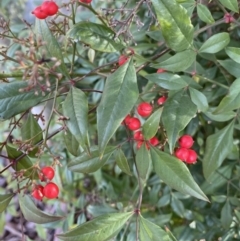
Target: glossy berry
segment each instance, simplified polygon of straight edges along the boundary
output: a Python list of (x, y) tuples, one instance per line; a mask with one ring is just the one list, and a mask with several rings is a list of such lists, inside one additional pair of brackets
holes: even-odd
[(186, 161), (188, 158), (189, 154), (189, 150), (186, 148), (185, 148), (179, 147), (181, 148), (177, 148), (175, 151), (174, 155), (179, 159), (183, 161)]
[(143, 135), (141, 131), (136, 131), (138, 132), (135, 132), (133, 136), (134, 140), (139, 141), (143, 141), (144, 139)]
[(43, 195), (49, 199), (53, 199), (58, 197), (59, 192), (59, 188), (58, 187), (55, 183), (51, 182), (47, 183), (43, 190)]
[(166, 72), (164, 69), (160, 68), (157, 70), (157, 73), (162, 73)]
[(40, 180), (43, 181), (52, 180), (55, 174), (55, 173), (54, 169), (50, 166), (45, 166), (47, 167), (43, 167), (41, 170), (41, 173), (39, 175)]
[(80, 0), (79, 2), (85, 3), (88, 4), (92, 2), (92, 0)]
[(139, 129), (141, 126), (140, 120), (138, 118), (134, 117), (130, 119), (129, 120), (127, 125), (128, 129), (129, 129), (133, 131)]
[(192, 136), (188, 135), (184, 135), (177, 141), (179, 142), (179, 146), (185, 148), (191, 148), (194, 142)]
[(191, 164), (192, 164), (196, 163), (197, 159), (197, 154), (194, 150), (190, 149), (188, 151), (188, 158), (186, 159), (186, 163)]
[(40, 19), (44, 19), (48, 17), (47, 13), (44, 11), (43, 11), (41, 6), (39, 6), (35, 8), (32, 12), (32, 15), (33, 13), (36, 17), (36, 18)]
[(58, 11), (58, 6), (55, 2), (51, 1), (46, 1), (41, 5), (42, 11), (44, 11), (48, 16), (52, 16), (55, 15)]
[(167, 99), (167, 97), (165, 96), (160, 97), (157, 101), (158, 105), (163, 105), (164, 103)]
[(119, 67), (120, 66), (121, 66), (127, 62), (128, 61), (128, 57), (124, 55), (121, 55), (118, 60)]
[(150, 139), (149, 142), (152, 146), (155, 146), (159, 144), (159, 139), (158, 141), (157, 137), (154, 137)]
[(42, 201), (43, 197), (44, 197), (43, 192), (43, 186), (39, 185), (37, 185), (33, 190), (31, 195), (36, 199)]
[(137, 111), (140, 116), (145, 117), (149, 117), (147, 116), (151, 115), (153, 108), (150, 104), (146, 102), (143, 102), (139, 104), (137, 108)]
[(123, 121), (122, 124), (128, 125), (130, 120), (131, 120), (132, 117), (128, 114)]

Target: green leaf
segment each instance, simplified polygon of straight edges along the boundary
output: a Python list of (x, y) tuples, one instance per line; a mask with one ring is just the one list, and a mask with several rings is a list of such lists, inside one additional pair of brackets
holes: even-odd
[(62, 49), (61, 49), (57, 40), (52, 33), (47, 24), (47, 22), (42, 20), (36, 19), (35, 24), (36, 35), (44, 42), (47, 43), (43, 46), (47, 49), (47, 51), (50, 56), (50, 57), (54, 57), (61, 62), (60, 66), (58, 68), (61, 73), (68, 79), (71, 79), (70, 74), (69, 76), (68, 70), (64, 62), (64, 58), (62, 54)]
[(0, 120), (5, 120), (10, 118), (24, 111), (25, 111), (41, 102), (42, 100), (46, 98), (46, 96), (39, 95), (35, 95), (35, 90), (26, 92), (19, 91), (19, 90), (27, 87), (29, 85), (24, 81), (17, 81), (19, 82), (1, 83), (0, 88)]
[(195, 60), (196, 62), (196, 52), (195, 52), (192, 50), (184, 50), (186, 51), (179, 52), (169, 58), (168, 59), (157, 64), (152, 64), (151, 67), (157, 68), (161, 68), (170, 71), (177, 72), (186, 70), (186, 69), (192, 65)]
[(111, 213), (102, 215), (97, 217), (92, 220), (85, 223), (63, 234), (58, 234), (57, 237), (62, 240), (67, 241), (77, 241), (81, 240), (82, 241), (107, 241), (109, 240), (118, 234), (118, 233), (126, 223), (130, 217), (135, 213), (132, 212), (129, 212), (125, 213)]
[(98, 139), (100, 152), (103, 153), (106, 146), (110, 139), (114, 134), (127, 114), (129, 113), (135, 104), (138, 98), (139, 93), (137, 83), (136, 72), (131, 59), (123, 65), (119, 67), (116, 71), (107, 78), (105, 87), (103, 92), (101, 101), (97, 109), (97, 119)]
[(227, 47), (225, 50), (227, 54), (231, 59), (240, 64), (240, 48), (232, 47)]
[(157, 174), (163, 181), (164, 182), (171, 187), (184, 194), (188, 194), (195, 197), (203, 200), (208, 201), (208, 199), (202, 191), (194, 180), (185, 164), (181, 161), (175, 157), (170, 155), (170, 154), (163, 152), (158, 149), (154, 147), (151, 147), (150, 149), (152, 161), (153, 161), (153, 166), (154, 170)]
[(170, 0), (152, 0), (153, 6), (156, 12), (157, 18), (160, 24), (163, 36), (165, 39), (166, 43), (169, 47), (175, 51), (179, 52), (184, 50), (188, 48), (192, 45), (193, 37), (193, 26), (189, 17), (186, 9), (180, 5), (174, 0), (168, 1)]
[(155, 83), (161, 87), (165, 89), (172, 90), (179, 90), (184, 88), (189, 85), (178, 75), (169, 73), (163, 73), (159, 74), (157, 73), (153, 73), (155, 74), (150, 74), (143, 77), (147, 78), (150, 81), (154, 83)]
[(225, 32), (221, 32), (223, 33), (219, 33), (212, 36), (205, 42), (204, 43), (199, 50), (199, 53), (216, 53), (223, 49), (224, 48), (229, 44), (230, 40), (229, 34)]
[(97, 147), (95, 146), (94, 146), (90, 148), (91, 157), (85, 152), (80, 155), (80, 156), (68, 163), (68, 169), (74, 172), (89, 173), (97, 171), (97, 170), (105, 164), (115, 150), (115, 147), (107, 147), (104, 154), (102, 158), (100, 160), (100, 153)]
[(212, 114), (215, 113), (216, 108), (209, 108), (207, 112), (204, 113), (208, 118), (214, 121), (222, 122), (230, 120), (234, 118), (235, 116), (236, 118), (236, 113), (233, 111), (228, 111), (223, 113), (217, 114)]
[(128, 162), (122, 150), (122, 149), (119, 148), (114, 152), (115, 156), (116, 162), (118, 166), (122, 171), (131, 176), (132, 174), (129, 167)]
[(199, 110), (203, 112), (204, 112), (209, 108), (207, 99), (205, 95), (199, 91), (190, 87), (189, 89), (192, 102), (197, 106), (198, 110)]
[(21, 196), (23, 195), (19, 195), (19, 202), (20, 208), (22, 212), (24, 217), (27, 221), (32, 222), (39, 224), (43, 224), (57, 221), (62, 219), (65, 217), (58, 216), (54, 216), (47, 214), (44, 212), (43, 212), (37, 208), (29, 196), (27, 195)]
[(184, 129), (197, 112), (197, 108), (195, 104), (193, 104), (190, 98), (186, 93), (184, 90), (176, 93), (170, 97), (168, 97), (168, 98), (164, 105), (162, 116), (162, 121), (165, 129), (166, 129), (168, 140), (169, 145), (170, 153), (172, 153), (177, 139), (178, 139), (178, 135), (180, 131)]
[(115, 38), (115, 33), (109, 28), (103, 25), (95, 23), (81, 21), (73, 26), (69, 31), (67, 34), (68, 37), (73, 39), (76, 41), (80, 41), (89, 46), (93, 49), (104, 52), (115, 52), (120, 50), (125, 47), (124, 46), (122, 42), (119, 38)]
[(224, 67), (225, 70), (232, 75), (237, 78), (239, 78), (240, 74), (240, 64), (238, 63), (237, 63), (231, 59), (228, 59), (224, 60), (218, 60), (219, 64), (223, 67)]
[(137, 150), (136, 155), (136, 167), (138, 171), (139, 176), (144, 180), (146, 180), (150, 170), (151, 159), (149, 150), (146, 148), (145, 144), (146, 143), (142, 144), (139, 150)]
[(0, 194), (0, 213), (1, 213), (7, 208), (9, 203), (10, 203), (11, 200), (14, 195), (15, 194)]
[(68, 127), (70, 131), (84, 149), (86, 151), (89, 153), (89, 149), (88, 130), (88, 101), (86, 96), (83, 91), (74, 87), (72, 87), (63, 103), (63, 112), (64, 116), (68, 117), (70, 119), (66, 121)]
[(237, 0), (218, 0), (220, 1), (222, 5), (231, 10), (235, 12), (239, 13), (238, 2)]
[(207, 139), (206, 144), (205, 154), (203, 160), (203, 172), (206, 179), (208, 179), (211, 174), (219, 167), (220, 167), (223, 161), (227, 156), (232, 147), (233, 141), (233, 137), (234, 121), (230, 122), (226, 127), (214, 134), (209, 136)]
[(183, 204), (182, 201), (181, 201), (176, 197), (173, 195), (172, 196), (171, 203), (171, 207), (174, 212), (180, 217), (183, 218), (185, 213), (185, 209)]
[(161, 116), (163, 109), (164, 108), (159, 108), (153, 113), (151, 115), (145, 122), (142, 127), (143, 135), (146, 140), (148, 140), (155, 136), (158, 130), (159, 126), (159, 124)]
[(216, 109), (214, 113), (215, 114), (217, 114), (227, 112), (240, 108), (240, 94), (239, 90), (240, 86), (240, 78), (237, 78), (232, 84), (229, 89), (229, 93), (222, 99), (219, 105)]
[(63, 135), (64, 142), (68, 151), (73, 155), (77, 157), (78, 156), (80, 155), (80, 148), (79, 143), (74, 136), (68, 129), (65, 134), (64, 132)]
[(206, 6), (202, 4), (197, 4), (197, 13), (200, 19), (204, 22), (210, 24), (214, 22), (214, 20), (211, 13), (207, 7), (208, 6)]
[(140, 218), (139, 224), (140, 234), (140, 241), (145, 241), (149, 240), (154, 241), (171, 241), (171, 240), (167, 233), (161, 228), (155, 224), (146, 219), (144, 219), (141, 215)]
[(225, 229), (229, 229), (230, 225), (231, 225), (233, 217), (232, 214), (231, 206), (228, 199), (227, 200), (223, 207), (221, 211), (221, 221), (222, 225)]

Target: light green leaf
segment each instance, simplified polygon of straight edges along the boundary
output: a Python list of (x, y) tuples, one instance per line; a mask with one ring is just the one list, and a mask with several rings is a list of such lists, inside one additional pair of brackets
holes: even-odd
[(228, 199), (227, 200), (223, 207), (221, 211), (221, 221), (222, 225), (225, 229), (229, 229), (230, 225), (231, 225), (233, 217), (232, 214), (231, 206)]
[(208, 179), (213, 172), (219, 167), (220, 167), (223, 161), (227, 156), (232, 147), (233, 143), (233, 135), (234, 121), (230, 122), (226, 127), (214, 134), (209, 136), (207, 139), (206, 143), (206, 147), (205, 154), (203, 160), (203, 172), (206, 179)]
[(74, 171), (72, 172), (89, 173), (94, 172), (104, 165), (113, 153), (115, 149), (115, 147), (107, 147), (104, 154), (100, 160), (100, 153), (97, 147), (95, 146), (94, 146), (90, 148), (90, 152), (91, 154), (90, 156), (85, 152), (81, 154), (81, 155), (70, 162), (69, 161), (68, 166), (69, 170)]
[(189, 17), (186, 9), (180, 5), (174, 0), (168, 1), (170, 0), (152, 0), (153, 6), (156, 12), (157, 18), (159, 22), (161, 27), (162, 33), (168, 46), (175, 51), (179, 52), (184, 50), (188, 48), (192, 45), (193, 37), (193, 26)]
[(132, 212), (129, 212), (125, 213), (111, 213), (102, 215), (97, 217), (92, 220), (80, 225), (77, 227), (65, 233), (56, 235), (58, 238), (65, 241), (80, 241), (78, 240), (85, 241), (108, 241), (112, 238), (118, 234), (118, 233), (126, 223), (130, 217), (135, 213)]
[(157, 64), (152, 64), (151, 67), (157, 68), (161, 68), (170, 71), (177, 72), (186, 70), (187, 68), (191, 66), (196, 59), (196, 52), (195, 52), (192, 50), (184, 50), (186, 51), (176, 53), (174, 56), (172, 56), (166, 60), (163, 61)]
[(17, 81), (19, 82), (1, 83), (0, 88), (0, 120), (5, 120), (10, 118), (24, 111), (25, 111), (41, 102), (42, 100), (46, 98), (46, 96), (39, 95), (35, 95), (35, 90), (26, 92), (19, 91), (19, 90), (27, 87), (29, 85), (24, 81)]
[(165, 89), (172, 90), (179, 90), (184, 88), (189, 85), (188, 84), (188, 83), (182, 79), (179, 75), (169, 73), (165, 73), (157, 74), (159, 73), (155, 73), (153, 74), (149, 74), (145, 76), (144, 77), (148, 79), (150, 81), (156, 84)]
[(211, 13), (207, 7), (208, 6), (206, 6), (202, 4), (198, 3), (197, 6), (197, 13), (200, 19), (204, 22), (210, 24), (214, 22), (214, 20)]
[(114, 134), (121, 123), (126, 116), (131, 110), (135, 104), (138, 98), (139, 93), (137, 83), (136, 72), (132, 60), (128, 60), (125, 64), (121, 66), (112, 74), (107, 78), (105, 87), (103, 92), (101, 101), (97, 109), (97, 119), (98, 139), (100, 152), (103, 153), (106, 146), (110, 139)]
[(159, 108), (153, 113), (151, 115), (145, 122), (142, 127), (143, 135), (146, 140), (148, 140), (155, 136), (158, 130), (159, 126), (159, 124), (161, 116), (163, 109), (164, 108)]
[(151, 159), (150, 155), (150, 151), (146, 148), (145, 144), (146, 143), (142, 144), (139, 150), (137, 150), (136, 157), (136, 167), (138, 171), (139, 176), (145, 181), (149, 173), (150, 169)]
[(237, 78), (232, 84), (229, 89), (229, 93), (222, 99), (219, 105), (216, 109), (214, 113), (215, 114), (217, 114), (227, 112), (240, 108), (240, 90), (239, 92), (240, 84), (240, 78)]
[(73, 155), (77, 157), (78, 156), (80, 155), (80, 147), (79, 143), (74, 136), (69, 130), (66, 130), (66, 133), (63, 133), (63, 136), (64, 142), (68, 151)]
[(178, 135), (180, 131), (184, 129), (197, 112), (197, 108), (195, 104), (193, 104), (190, 98), (186, 93), (184, 90), (182, 90), (169, 97), (168, 98), (164, 105), (162, 116), (162, 121), (165, 129), (166, 129), (168, 140), (169, 145), (170, 153), (172, 153), (177, 139), (178, 139)]
[(151, 156), (154, 170), (157, 174), (163, 181), (164, 182), (171, 187), (184, 194), (188, 194), (195, 197), (203, 200), (208, 201), (208, 199), (202, 191), (194, 180), (185, 164), (181, 161), (175, 157), (167, 153), (163, 152), (158, 149), (154, 147), (150, 147)]
[(224, 67), (225, 70), (232, 75), (237, 78), (239, 78), (240, 74), (240, 64), (238, 63), (237, 63), (231, 59), (228, 59), (224, 60), (218, 60), (219, 64), (223, 67)]
[(103, 25), (95, 23), (81, 21), (73, 26), (69, 31), (67, 34), (68, 37), (73, 39), (76, 41), (80, 41), (89, 46), (93, 49), (104, 52), (115, 52), (120, 50), (125, 47), (124, 46), (122, 42), (119, 38), (115, 38), (115, 33), (109, 28)]
[(65, 217), (58, 216), (54, 216), (47, 214), (44, 212), (43, 212), (37, 208), (29, 196), (27, 195), (21, 196), (23, 195), (19, 195), (19, 202), (20, 208), (22, 212), (24, 217), (27, 221), (32, 222), (39, 224), (43, 224), (57, 221), (62, 219)]
[(116, 162), (118, 166), (122, 171), (131, 176), (132, 174), (129, 167), (128, 162), (122, 150), (123, 149), (119, 149), (119, 148), (114, 152), (115, 156)]
[(190, 87), (189, 89), (192, 102), (197, 106), (198, 110), (202, 111), (203, 112), (204, 112), (209, 108), (207, 99), (205, 95), (199, 91), (195, 89)]
[(207, 112), (204, 113), (207, 117), (213, 121), (223, 122), (226, 121), (233, 119), (235, 116), (236, 118), (236, 113), (233, 111), (229, 111), (222, 113), (218, 114), (214, 114), (216, 109), (217, 108), (209, 108)]
[(61, 49), (57, 40), (52, 33), (47, 24), (47, 22), (42, 20), (36, 19), (35, 24), (35, 28), (37, 37), (41, 39), (42, 41), (46, 43), (44, 46), (47, 50), (47, 51), (50, 56), (50, 57), (54, 57), (61, 62), (60, 66), (58, 68), (61, 73), (68, 79), (71, 79), (70, 74), (69, 76), (68, 70), (64, 62), (64, 58), (62, 54), (62, 49)]
[(171, 240), (167, 233), (161, 228), (155, 224), (140, 216), (139, 226), (140, 232), (140, 241), (161, 241), (171, 241)]
[(224, 48), (229, 44), (230, 40), (229, 34), (225, 32), (221, 32), (223, 33), (219, 33), (212, 36), (206, 41), (204, 43), (199, 50), (199, 53), (216, 53), (218, 52)]
[(86, 151), (89, 153), (89, 149), (88, 130), (88, 101), (86, 96), (83, 91), (74, 87), (72, 87), (63, 103), (63, 115), (69, 118), (70, 119), (66, 121), (68, 127), (70, 131), (84, 149)]
[(240, 64), (240, 48), (232, 47), (227, 47), (225, 50), (227, 54), (231, 59)]
[(0, 213), (1, 213), (7, 208), (9, 203), (10, 203), (11, 200), (14, 195), (15, 194), (0, 194)]
[(222, 4), (222, 5), (231, 10), (237, 13), (239, 13), (238, 2), (237, 0), (219, 0)]

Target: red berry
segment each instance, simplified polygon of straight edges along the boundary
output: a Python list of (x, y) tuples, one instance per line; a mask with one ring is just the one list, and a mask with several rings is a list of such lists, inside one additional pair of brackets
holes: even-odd
[(185, 148), (179, 147), (181, 148), (177, 148), (174, 154), (175, 154), (175, 156), (179, 159), (183, 161), (186, 161), (189, 155), (189, 150), (186, 148)]
[(224, 16), (225, 23), (230, 23), (234, 22), (235, 19), (234, 18), (230, 13), (226, 13)]
[(163, 69), (161, 68), (157, 70), (157, 73), (160, 73), (167, 72)]
[(178, 140), (180, 147), (186, 148), (190, 149), (188, 148), (191, 148), (194, 142), (192, 136), (188, 135), (184, 135)]
[(165, 96), (160, 97), (157, 101), (158, 105), (163, 105), (164, 103), (167, 99), (167, 97)]
[(122, 124), (128, 125), (129, 122), (132, 117), (128, 114), (123, 121)]
[(140, 120), (138, 118), (134, 117), (128, 120), (130, 121), (128, 122), (127, 126), (129, 129), (134, 131), (135, 130), (139, 129), (141, 126)]
[(133, 136), (134, 140), (139, 141), (143, 141), (144, 139), (143, 135), (141, 131), (136, 131), (138, 132), (135, 132)]
[(144, 141), (138, 141), (137, 143), (137, 147), (135, 148), (140, 149), (143, 143), (145, 143), (145, 146), (148, 151), (150, 148), (148, 143)]
[(41, 6), (39, 6), (35, 8), (32, 12), (32, 14), (33, 14), (39, 19), (44, 19), (48, 17), (48, 16), (45, 11), (43, 11)]
[(43, 192), (44, 196), (48, 198), (48, 199), (52, 199), (57, 198), (59, 193), (59, 189), (57, 185), (55, 183), (51, 182), (47, 183), (43, 190)]
[(58, 6), (55, 2), (51, 1), (45, 1), (45, 3), (44, 1), (42, 5), (41, 8), (42, 6), (42, 11), (44, 11), (48, 16), (52, 16), (56, 14), (58, 11)]
[(154, 137), (150, 139), (149, 142), (151, 145), (155, 146), (159, 144), (159, 139), (158, 141), (157, 137)]
[(128, 57), (124, 55), (121, 55), (118, 60), (119, 67), (120, 66), (121, 66), (127, 62), (128, 61)]
[(43, 186), (39, 185), (37, 185), (33, 190), (31, 195), (36, 199), (42, 201), (43, 197), (44, 197), (43, 192)]
[(80, 0), (79, 2), (85, 3), (88, 4), (92, 2), (92, 0)]
[(40, 180), (43, 181), (52, 180), (55, 174), (55, 173), (54, 169), (50, 166), (45, 166), (47, 167), (43, 167), (41, 170), (41, 172), (39, 176)]
[(137, 111), (140, 116), (145, 117), (149, 117), (147, 116), (151, 115), (153, 108), (150, 104), (146, 102), (143, 102), (139, 104), (137, 108)]
[(197, 154), (194, 150), (190, 149), (188, 151), (188, 158), (186, 159), (186, 163), (191, 164), (192, 164), (196, 163), (197, 159)]

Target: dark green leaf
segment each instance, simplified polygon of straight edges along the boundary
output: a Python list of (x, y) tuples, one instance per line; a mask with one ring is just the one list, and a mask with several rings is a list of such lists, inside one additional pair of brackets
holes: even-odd
[(68, 151), (73, 155), (75, 156), (79, 156), (80, 154), (80, 148), (79, 143), (74, 136), (68, 129), (66, 132), (66, 133), (63, 134), (64, 142)]
[(27, 195), (21, 196), (23, 195), (19, 195), (19, 202), (20, 208), (22, 212), (24, 217), (27, 221), (32, 222), (39, 224), (43, 224), (57, 221), (63, 219), (63, 217), (59, 216), (54, 216), (47, 214), (44, 212), (43, 212), (37, 208), (29, 196)]
[(172, 96), (168, 98), (164, 105), (164, 107), (162, 115), (162, 121), (165, 129), (166, 129), (168, 140), (169, 145), (170, 153), (172, 153), (177, 139), (178, 139), (178, 135), (181, 130), (183, 130), (194, 116), (196, 114), (197, 108), (195, 104), (193, 104), (190, 98), (186, 93), (184, 90), (183, 90), (176, 93)]
[(173, 195), (172, 196), (171, 203), (171, 207), (176, 214), (182, 218), (184, 217), (185, 209), (183, 204), (182, 201), (181, 201)]
[(195, 197), (203, 200), (208, 201), (208, 199), (202, 191), (194, 180), (185, 164), (183, 162), (167, 153), (163, 152), (156, 148), (152, 147), (150, 149), (153, 166), (154, 170), (157, 174), (166, 184), (180, 192), (184, 194), (188, 194)]
[(150, 74), (143, 77), (147, 78), (150, 81), (154, 83), (155, 83), (161, 87), (165, 89), (172, 90), (179, 90), (189, 85), (178, 75), (169, 73), (163, 73), (159, 74), (157, 73), (153, 73), (155, 74)]
[(176, 72), (183, 71), (185, 70), (192, 65), (192, 64), (196, 59), (196, 52), (195, 52), (192, 50), (184, 50), (186, 51), (176, 53), (176, 54), (168, 59), (163, 61), (158, 64), (154, 64), (150, 66), (156, 68), (161, 68), (169, 71)]
[(137, 150), (136, 157), (136, 166), (139, 176), (144, 180), (146, 180), (150, 170), (151, 161), (150, 152), (146, 147), (145, 144), (142, 144), (139, 150)]
[(143, 125), (142, 128), (143, 134), (145, 139), (148, 140), (155, 136), (159, 127), (159, 124), (163, 108), (159, 108), (152, 114), (151, 115), (146, 121)]
[(104, 165), (113, 153), (115, 149), (115, 147), (107, 147), (104, 154), (100, 160), (100, 153), (97, 147), (95, 146), (94, 146), (90, 148), (91, 155), (90, 156), (86, 153), (85, 152), (83, 153), (78, 157), (70, 162), (68, 165), (69, 170), (73, 171), (74, 172), (89, 173), (97, 171), (98, 169)]
[(156, 12), (158, 21), (159, 21), (163, 35), (168, 46), (175, 51), (182, 51), (188, 48), (192, 45), (193, 35), (193, 27), (191, 21), (185, 8), (180, 5), (174, 0), (171, 1), (167, 0), (152, 0), (152, 3)]
[(222, 5), (231, 10), (235, 12), (239, 13), (238, 2), (237, 0), (219, 0), (222, 4)]
[(238, 63), (237, 63), (231, 59), (228, 59), (224, 60), (218, 60), (219, 64), (223, 67), (224, 67), (225, 70), (232, 75), (237, 78), (239, 78), (240, 74), (240, 64)]
[(203, 112), (205, 112), (208, 108), (208, 103), (207, 99), (205, 95), (199, 91), (190, 87), (189, 89), (192, 102), (197, 106), (198, 110), (199, 110)]
[(18, 81), (20, 82), (2, 83), (1, 82), (0, 89), (0, 120), (3, 120), (8, 119), (22, 112), (27, 110), (32, 107), (36, 105), (44, 99), (47, 97), (40, 94), (35, 96), (35, 90), (26, 92), (19, 91), (19, 90), (27, 87), (29, 85), (24, 81)]
[(121, 66), (112, 74), (107, 78), (101, 101), (97, 109), (97, 119), (98, 139), (100, 152), (103, 153), (106, 146), (110, 139), (114, 134), (127, 114), (131, 111), (138, 98), (139, 93), (137, 83), (136, 72), (132, 60), (128, 60), (125, 64)]
[(118, 148), (115, 152), (115, 154), (114, 152), (115, 156), (116, 162), (118, 166), (122, 171), (131, 176), (132, 174), (129, 167), (128, 162), (122, 150)]
[(219, 33), (212, 36), (205, 42), (204, 43), (199, 50), (200, 53), (216, 53), (223, 49), (225, 47), (229, 44), (230, 40), (229, 34), (225, 32), (221, 32), (223, 33)]
[(161, 228), (155, 224), (140, 216), (139, 228), (140, 230), (140, 241), (171, 241), (171, 240), (167, 233)]
[(60, 66), (58, 68), (63, 75), (68, 79), (70, 79), (71, 78), (68, 72), (68, 70), (64, 62), (64, 58), (62, 54), (62, 49), (61, 49), (57, 40), (52, 33), (52, 32), (49, 28), (46, 21), (36, 19), (35, 23), (36, 33), (39, 38), (44, 42), (46, 43), (44, 46), (47, 50), (50, 56), (50, 57), (54, 57), (61, 62)]
[(0, 194), (0, 213), (1, 213), (7, 208), (9, 203), (10, 203), (11, 200), (14, 195), (15, 194)]
[(230, 226), (232, 222), (233, 216), (232, 218), (232, 213), (231, 206), (228, 199), (227, 200), (223, 207), (221, 211), (221, 221), (222, 225), (225, 229), (229, 229)]
[(227, 47), (225, 50), (227, 54), (231, 59), (240, 64), (240, 48), (232, 47)]
[(80, 241), (78, 240), (85, 241), (108, 241), (112, 238), (117, 235), (117, 234), (122, 228), (126, 223), (129, 218), (135, 213), (131, 212), (128, 212), (126, 213), (111, 213), (102, 215), (73, 229), (63, 234), (58, 234), (57, 237), (62, 240), (67, 241)]
[(109, 28), (103, 25), (95, 23), (87, 22), (83, 22), (81, 21), (73, 26), (66, 35), (76, 41), (80, 41), (89, 46), (93, 49), (104, 52), (115, 52), (125, 47), (119, 38), (115, 38), (115, 33)]
[(231, 123), (226, 126), (226, 127), (214, 134), (209, 136), (207, 139), (206, 143), (206, 147), (205, 154), (203, 160), (203, 172), (206, 179), (208, 179), (213, 172), (219, 167), (220, 167), (223, 161), (227, 156), (233, 144), (233, 135), (234, 121), (231, 122)]
[(206, 6), (202, 4), (198, 3), (197, 6), (197, 13), (200, 19), (204, 22), (210, 24), (214, 22), (214, 20), (211, 13), (207, 7), (208, 6)]
[(70, 131), (84, 149), (85, 151), (89, 152), (88, 128), (88, 101), (86, 96), (83, 91), (74, 87), (72, 87), (63, 103), (63, 114), (70, 119), (66, 121), (68, 127)]

